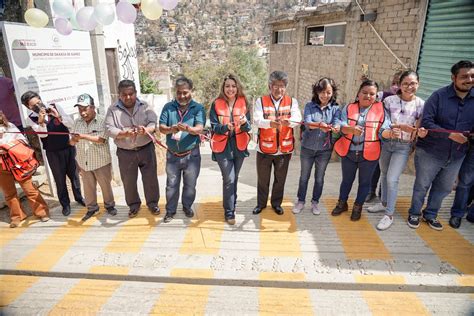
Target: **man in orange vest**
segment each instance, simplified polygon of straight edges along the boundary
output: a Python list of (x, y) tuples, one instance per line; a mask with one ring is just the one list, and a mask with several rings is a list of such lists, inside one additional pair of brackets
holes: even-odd
[(288, 75), (282, 71), (273, 71), (269, 77), (269, 86), (270, 94), (257, 99), (254, 110), (254, 123), (259, 128), (257, 154), (257, 169), (258, 183), (257, 206), (253, 209), (253, 214), (258, 214), (267, 206), (272, 166), (274, 167), (274, 180), (271, 197), (271, 206), (278, 215), (282, 215), (284, 211), (281, 205), (283, 199), (285, 183), (289, 164), (294, 148), (294, 127), (298, 126), (302, 120), (301, 113), (296, 99), (286, 95), (286, 88), (288, 84)]

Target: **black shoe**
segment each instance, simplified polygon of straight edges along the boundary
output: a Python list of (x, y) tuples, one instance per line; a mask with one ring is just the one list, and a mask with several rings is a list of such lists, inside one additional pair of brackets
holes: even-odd
[(129, 218), (133, 218), (137, 216), (139, 209), (130, 209), (128, 215)]
[(331, 215), (334, 216), (338, 216), (342, 213), (348, 211), (348, 206), (347, 201), (338, 200), (338, 202), (335, 208), (332, 210)]
[(160, 210), (159, 206), (156, 206), (149, 208), (150, 212), (154, 215), (158, 215), (160, 214)]
[(112, 216), (115, 216), (117, 213), (117, 209), (115, 207), (111, 207), (107, 209), (107, 213)]
[(460, 217), (451, 216), (450, 221), (449, 219), (449, 224), (452, 228), (457, 229), (458, 229), (461, 225), (462, 218)]
[(163, 220), (164, 223), (167, 223), (173, 220), (174, 215), (168, 214), (166, 214)]
[(375, 192), (370, 192), (367, 196), (365, 200), (365, 202), (370, 203), (375, 202), (376, 197), (377, 199), (377, 194), (376, 196)]
[(415, 229), (419, 227), (420, 225), (420, 216), (416, 215), (409, 215), (407, 221), (407, 225), (411, 228)]
[(230, 211), (225, 213), (225, 218), (226, 222), (230, 225), (234, 225), (235, 223), (235, 213), (234, 211)]
[(360, 220), (362, 211), (363, 204), (354, 203), (350, 219), (352, 220), (350, 221), (356, 221)]
[(427, 219), (424, 217), (423, 216), (423, 221), (428, 222), (426, 223), (430, 226), (429, 227), (435, 230), (439, 231), (443, 230), (443, 225), (439, 222), (437, 218), (431, 219)]
[(252, 212), (254, 215), (257, 215), (261, 213), (263, 209), (263, 208), (257, 206), (257, 207), (254, 208)]
[(99, 211), (97, 210), (91, 210), (89, 211), (83, 216), (82, 221), (86, 221), (87, 220), (93, 216)]
[(474, 215), (470, 216), (471, 215), (467, 215), (466, 218), (467, 221), (471, 223), (474, 223)]
[(192, 208), (193, 207), (187, 208), (183, 207), (183, 212), (184, 212), (186, 217), (190, 218), (194, 217), (194, 212)]
[(272, 206), (273, 209), (277, 215), (283, 215), (284, 213), (284, 211), (282, 207), (280, 206)]
[(69, 205), (65, 206), (64, 206), (62, 210), (62, 214), (65, 216), (69, 216), (71, 213), (71, 209)]
[(83, 206), (86, 206), (85, 200), (83, 199), (79, 199), (81, 200), (76, 200), (77, 203)]

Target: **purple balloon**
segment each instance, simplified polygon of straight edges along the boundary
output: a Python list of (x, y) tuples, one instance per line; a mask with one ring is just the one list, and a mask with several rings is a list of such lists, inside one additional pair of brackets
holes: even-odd
[(136, 20), (137, 14), (135, 7), (130, 3), (129, 2), (121, 1), (116, 6), (116, 10), (117, 16), (120, 21), (124, 23), (130, 24), (135, 22), (134, 21)]
[(63, 18), (57, 18), (54, 23), (55, 27), (55, 28), (58, 32), (59, 33), (63, 35), (67, 35), (71, 34), (72, 30), (72, 26), (70, 22), (67, 20)]
[(161, 4), (162, 8), (169, 11), (174, 9), (177, 5), (179, 0), (159, 0), (160, 4)]

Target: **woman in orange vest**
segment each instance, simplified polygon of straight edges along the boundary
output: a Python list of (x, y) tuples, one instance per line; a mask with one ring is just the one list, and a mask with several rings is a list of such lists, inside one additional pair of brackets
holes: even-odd
[[(15, 179), (11, 171), (8, 170), (6, 162), (2, 158), (9, 154), (0, 147), (0, 187), (3, 192), (7, 204), (10, 210), (10, 216), (11, 220), (10, 227), (13, 228), (19, 226), (20, 222), (27, 217), (21, 206), (21, 204), (15, 185)], [(31, 177), (18, 182), (26, 196), (33, 214), (39, 218), (43, 223), (49, 220), (48, 214), (49, 214), (48, 206), (41, 195), (37, 188), (34, 187)], [(9, 122), (3, 112), (0, 110), (0, 146), (16, 140), (21, 140), (26, 142), (26, 138), (21, 134), (16, 126)]]
[(238, 176), (245, 157), (250, 156), (247, 147), (250, 140), (249, 132), (251, 128), (250, 123), (250, 114), (248, 110), (248, 103), (240, 82), (235, 75), (229, 74), (224, 79), (222, 83), (220, 93), (216, 100), (212, 103), (210, 111), (210, 118), (212, 130), (211, 148), (212, 150), (212, 159), (217, 162), (221, 171), (223, 180), (223, 203), (225, 220), (231, 225), (235, 225), (235, 209), (237, 198), (237, 190)]
[(385, 111), (382, 103), (376, 101), (378, 89), (377, 82), (370, 80), (365, 80), (359, 88), (355, 102), (348, 105), (344, 108), (341, 114), (341, 130), (342, 136), (335, 144), (334, 148), (338, 155), (342, 157), (341, 165), (342, 169), (342, 182), (340, 186), (339, 200), (332, 212), (332, 216), (337, 216), (348, 210), (347, 200), (353, 184), (357, 170), (359, 170), (358, 187), (357, 196), (352, 209), (351, 220), (356, 221), (360, 219), (363, 205), (370, 188), (372, 174), (378, 162), (381, 151), (381, 138), (389, 139), (393, 134), (390, 128), (390, 117)]

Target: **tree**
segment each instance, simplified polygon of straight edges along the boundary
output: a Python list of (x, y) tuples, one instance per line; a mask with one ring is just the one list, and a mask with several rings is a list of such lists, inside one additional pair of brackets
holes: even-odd
[(139, 74), (140, 86), (141, 92), (144, 94), (161, 94), (162, 92), (158, 87), (159, 83), (157, 80), (153, 80), (150, 76), (149, 72), (140, 70)]
[[(238, 76), (242, 83), (246, 95), (249, 101), (253, 103), (254, 100), (267, 92), (267, 72), (266, 65), (263, 59), (258, 58), (256, 49), (233, 48), (228, 52), (227, 59), (220, 63), (213, 61), (208, 61), (198, 64), (189, 64), (183, 67), (184, 73), (193, 80), (195, 88), (195, 98), (202, 103), (208, 109), (213, 100), (218, 96), (223, 79), (227, 74), (232, 73)], [(193, 58), (194, 61), (199, 58)]]

